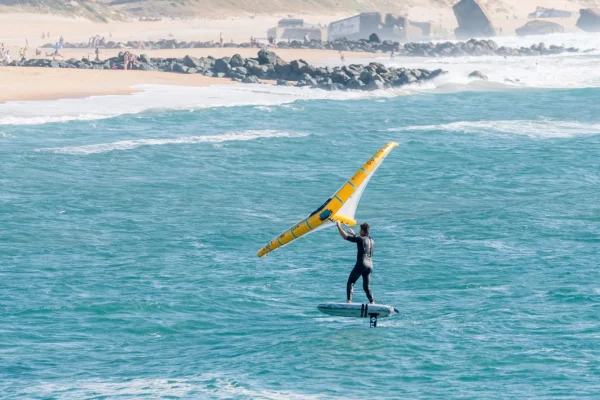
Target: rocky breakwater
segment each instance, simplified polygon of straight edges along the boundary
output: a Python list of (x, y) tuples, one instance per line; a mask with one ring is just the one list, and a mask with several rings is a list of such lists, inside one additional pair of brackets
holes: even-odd
[(558, 54), (568, 52), (579, 52), (578, 48), (551, 45), (547, 46), (543, 43), (526, 47), (515, 48), (503, 46), (499, 46), (495, 41), (482, 39), (482, 40), (471, 39), (465, 42), (415, 43), (407, 43), (403, 44), (389, 41), (384, 41), (380, 43), (375, 43), (366, 41), (359, 41), (355, 42), (340, 40), (325, 44), (324, 48), (341, 51), (358, 51), (380, 53), (386, 53), (394, 51), (395, 55), (399, 56), (422, 57), (454, 57), (477, 56), (534, 56)]
[[(287, 49), (333, 50), (351, 52), (386, 53), (394, 52), (397, 56), (418, 57), (451, 57), (496, 55), (503, 56), (517, 56), (548, 55), (569, 52), (579, 52), (577, 48), (566, 48), (562, 46), (547, 46), (543, 43), (529, 47), (516, 48), (500, 46), (493, 40), (481, 40), (471, 39), (467, 41), (435, 43), (418, 42), (402, 43), (387, 40), (382, 42), (378, 41), (361, 40), (355, 41), (340, 39), (334, 41), (326, 42), (312, 40), (307, 42), (301, 41), (279, 42), (276, 48)], [(162, 40), (155, 42), (144, 42), (144, 47), (140, 46), (140, 42), (131, 42), (123, 43), (109, 42), (99, 47), (111, 49), (135, 49), (142, 51), (149, 49), (171, 49), (214, 48), (221, 46), (211, 42), (191, 42), (172, 40)], [(227, 43), (223, 47), (232, 48), (250, 48), (254, 46), (249, 43)], [(88, 44), (66, 43), (65, 48), (87, 48)], [(47, 47), (53, 47), (49, 43)]]
[[(245, 58), (237, 54), (232, 57), (215, 58), (211, 57), (158, 58), (151, 58), (143, 54), (137, 57), (131, 69), (136, 70), (172, 72), (186, 74), (200, 74), (211, 77), (226, 78), (245, 83), (260, 83), (264, 81), (270, 81), (282, 86), (312, 87), (327, 90), (373, 90), (404, 86), (430, 80), (445, 72), (441, 70), (412, 69), (387, 67), (379, 63), (371, 63), (367, 65), (354, 64), (341, 67), (315, 67), (302, 60), (297, 60), (287, 63), (271, 51), (261, 50), (256, 58)], [(62, 60), (33, 59), (24, 61), (13, 61), (8, 66), (111, 70), (125, 69), (123, 53), (121, 55), (103, 61), (81, 60), (74, 59)]]

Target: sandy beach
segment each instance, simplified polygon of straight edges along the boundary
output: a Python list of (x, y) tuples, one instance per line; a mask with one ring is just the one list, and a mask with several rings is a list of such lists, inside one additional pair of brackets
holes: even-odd
[[(284, 14), (260, 16), (233, 16), (229, 18), (180, 20), (166, 19), (161, 21), (141, 22), (114, 21), (106, 23), (92, 22), (82, 18), (69, 18), (61, 16), (20, 13), (2, 13), (0, 17), (0, 41), (8, 48), (13, 59), (18, 57), (20, 47), (28, 45), (28, 58), (35, 57), (35, 49), (47, 43), (54, 42), (62, 36), (67, 42), (87, 42), (90, 37), (98, 34), (114, 41), (173, 39), (206, 41), (217, 40), (221, 32), (226, 41), (248, 42), (251, 35), (265, 42), (267, 28), (275, 26), (279, 19), (292, 16)], [(65, 70), (18, 68), (0, 68), (0, 101), (45, 99), (110, 94), (131, 93), (133, 85), (144, 83), (158, 83), (178, 85), (205, 85), (230, 83), (229, 79), (211, 79), (199, 76), (183, 76), (158, 72)], [(488, 10), (497, 28), (502, 28), (503, 35), (513, 35), (515, 29), (528, 22), (527, 14), (535, 10), (536, 3), (509, 0), (501, 2), (488, 2)], [(439, 25), (447, 32), (452, 32), (458, 25), (450, 7), (427, 6), (425, 1), (418, 1), (408, 7), (408, 15), (417, 20), (427, 20)], [(211, 48), (213, 49), (133, 50), (137, 54), (145, 53), (152, 57), (214, 56), (218, 57), (231, 56), (238, 53), (244, 57), (255, 57), (258, 49)], [(317, 64), (339, 59), (339, 55), (336, 51), (276, 49), (277, 54), (285, 60), (302, 59), (310, 63)], [(325, 25), (348, 15), (292, 15), (297, 18), (304, 18), (307, 22)], [(577, 12), (583, 4), (561, 0), (548, 0), (543, 5)], [(63, 49), (62, 54), (67, 58), (94, 57), (93, 49)], [(577, 17), (552, 20), (563, 25), (568, 32), (574, 31)], [(372, 58), (377, 56), (371, 53), (345, 53), (348, 62), (355, 58)], [(100, 58), (105, 59), (117, 55), (119, 50), (101, 50)], [(51, 50), (42, 48), (42, 56)]]
[(205, 86), (217, 84), (236, 84), (233, 81), (196, 75), (188, 75), (150, 71), (92, 70), (9, 67), (11, 68), (0, 68), (0, 102), (26, 100), (47, 100), (52, 99), (86, 97), (94, 95), (105, 95), (128, 94), (135, 92), (133, 86), (141, 84), (156, 84), (186, 86)]
[[(23, 100), (40, 100), (81, 97), (96, 95), (127, 94), (135, 92), (133, 86), (141, 84), (158, 84), (188, 86), (207, 86), (217, 84), (236, 84), (228, 78), (212, 78), (199, 75), (193, 75), (148, 71), (96, 70), (65, 69), (20, 67), (5, 67), (0, 69), (0, 102)], [(211, 55), (217, 57), (232, 56), (237, 53), (245, 57), (256, 57), (258, 49), (243, 49), (220, 48), (216, 49), (194, 49), (150, 50), (142, 52), (152, 57), (162, 58), (173, 57), (181, 58), (187, 55), (198, 57)], [(301, 59), (316, 64), (339, 58), (337, 51), (275, 49), (276, 53), (285, 60)], [(64, 49), (62, 52), (66, 59), (88, 57), (91, 53), (90, 49)], [(353, 52), (345, 54), (346, 59), (374, 57), (372, 53)], [(100, 58), (104, 59), (118, 55), (119, 50), (102, 50)]]

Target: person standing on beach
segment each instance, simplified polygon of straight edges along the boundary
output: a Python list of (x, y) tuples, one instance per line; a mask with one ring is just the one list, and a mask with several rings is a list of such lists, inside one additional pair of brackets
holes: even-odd
[(390, 53), (390, 60), (394, 60), (395, 54), (394, 49), (392, 49)]
[(221, 33), (220, 32), (220, 37), (219, 41), (220, 43), (220, 47), (223, 47), (223, 42), (224, 42), (223, 38), (223, 34)]

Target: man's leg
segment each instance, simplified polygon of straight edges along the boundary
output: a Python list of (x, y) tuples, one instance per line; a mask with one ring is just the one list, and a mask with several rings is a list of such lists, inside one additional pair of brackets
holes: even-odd
[(372, 268), (367, 268), (365, 269), (364, 269), (362, 274), (363, 282), (363, 288), (370, 303), (374, 305), (374, 300), (372, 292), (370, 288), (370, 279), (372, 271)]
[(347, 282), (347, 302), (351, 304), (353, 292), (353, 287), (356, 282), (361, 275), (361, 270), (357, 267), (359, 266), (355, 266), (351, 272)]

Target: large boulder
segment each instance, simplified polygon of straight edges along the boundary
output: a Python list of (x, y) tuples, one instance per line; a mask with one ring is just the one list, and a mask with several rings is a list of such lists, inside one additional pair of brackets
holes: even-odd
[(214, 66), (214, 69), (219, 73), (227, 73), (231, 70), (231, 66), (228, 61), (227, 58), (216, 59)]
[(537, 35), (542, 35), (556, 33), (564, 33), (564, 27), (557, 23), (548, 21), (535, 20), (529, 22), (523, 26), (516, 29), (516, 33), (520, 36)]
[(244, 83), (250, 83), (259, 84), (260, 82), (260, 81), (257, 76), (251, 75), (250, 76), (243, 78), (242, 81)]
[(204, 61), (201, 59), (187, 55), (186, 55), (183, 60), (183, 64), (189, 68), (194, 68), (199, 69), (204, 68)]
[(600, 8), (589, 8), (587, 9), (580, 9), (580, 17), (577, 22), (577, 27), (584, 31), (589, 32), (600, 32)]
[(477, 70), (472, 72), (468, 75), (468, 77), (473, 79), (488, 80), (488, 77), (480, 71)]
[(145, 54), (141, 54), (139, 57), (139, 61), (140, 61), (147, 64), (151, 64), (151, 60), (149, 56)]
[(462, 0), (453, 6), (453, 10), (458, 22), (459, 26), (455, 31), (455, 34), (458, 39), (478, 37), (490, 37), (496, 35), (496, 30), (483, 6), (479, 2), (479, 0)]
[(379, 35), (376, 33), (372, 33), (369, 37), (368, 41), (372, 43), (381, 43), (381, 41)]
[(346, 87), (347, 89), (358, 90), (362, 89), (365, 85), (358, 77), (353, 77), (346, 85)]
[(283, 63), (283, 60), (274, 53), (274, 52), (261, 49), (258, 53), (258, 61), (260, 65), (270, 64), (277, 65), (275, 64)]
[(231, 58), (230, 63), (230, 65), (235, 68), (236, 67), (243, 67), (246, 62), (246, 61), (240, 54), (236, 54)]
[(299, 60), (293, 60), (290, 64), (293, 73), (298, 74), (298, 75), (305, 72), (305, 70), (309, 65), (308, 63), (301, 59)]

